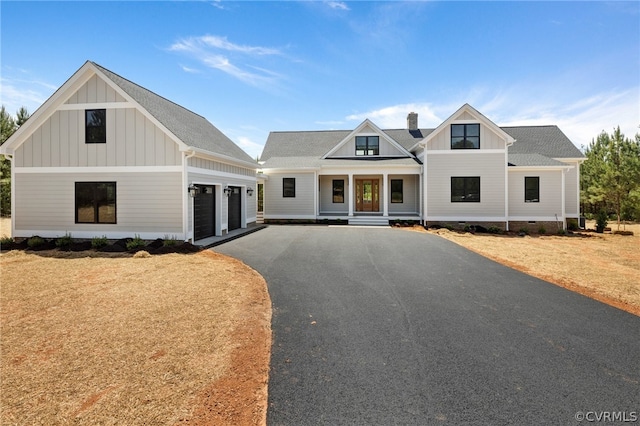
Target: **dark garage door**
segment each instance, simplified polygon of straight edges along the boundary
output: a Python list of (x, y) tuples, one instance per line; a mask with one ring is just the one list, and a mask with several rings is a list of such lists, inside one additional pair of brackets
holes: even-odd
[(228, 230), (230, 231), (241, 227), (241, 187), (230, 187), (231, 193), (229, 197), (228, 212)]
[(194, 199), (194, 239), (198, 240), (215, 235), (215, 186), (197, 185), (199, 190), (198, 193)]

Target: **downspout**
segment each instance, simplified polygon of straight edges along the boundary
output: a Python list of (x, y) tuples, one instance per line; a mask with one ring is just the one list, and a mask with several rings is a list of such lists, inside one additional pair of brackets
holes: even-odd
[(183, 151), (183, 178), (182, 176), (183, 184), (183, 190), (186, 195), (183, 198), (183, 228), (184, 240), (187, 241), (189, 240), (188, 227), (189, 198), (189, 194), (187, 189), (189, 185), (188, 178), (188, 160), (196, 154), (192, 149), (191, 151)]

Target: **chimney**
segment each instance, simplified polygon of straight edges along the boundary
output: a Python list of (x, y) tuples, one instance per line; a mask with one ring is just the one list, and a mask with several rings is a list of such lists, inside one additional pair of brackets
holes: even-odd
[(409, 131), (419, 130), (418, 129), (418, 114), (414, 112), (410, 112), (407, 117), (407, 127)]

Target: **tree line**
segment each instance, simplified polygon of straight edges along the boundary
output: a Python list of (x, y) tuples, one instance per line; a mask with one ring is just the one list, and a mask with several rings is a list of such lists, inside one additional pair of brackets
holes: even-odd
[[(0, 154), (0, 216), (11, 216), (11, 162), (5, 156)], [(17, 112), (15, 118), (8, 113), (3, 105), (0, 109), (0, 146), (21, 126), (26, 122), (30, 115), (25, 107), (21, 107)]]

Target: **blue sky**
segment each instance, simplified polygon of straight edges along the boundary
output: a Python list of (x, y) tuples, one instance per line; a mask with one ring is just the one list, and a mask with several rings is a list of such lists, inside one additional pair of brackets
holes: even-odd
[(88, 59), (207, 118), (255, 158), (259, 155), (270, 130), (353, 129), (367, 117), (382, 128), (403, 128), (409, 111), (419, 112), (419, 127), (435, 127), (464, 103), (469, 103), (498, 125), (557, 124), (577, 146), (586, 145), (603, 130), (610, 132), (618, 125), (629, 138), (640, 131), (640, 6), (639, 2), (296, 2), (189, 2), (32, 2), (0, 1), (1, 27), (0, 101), (12, 114), (23, 105), (33, 112)]

